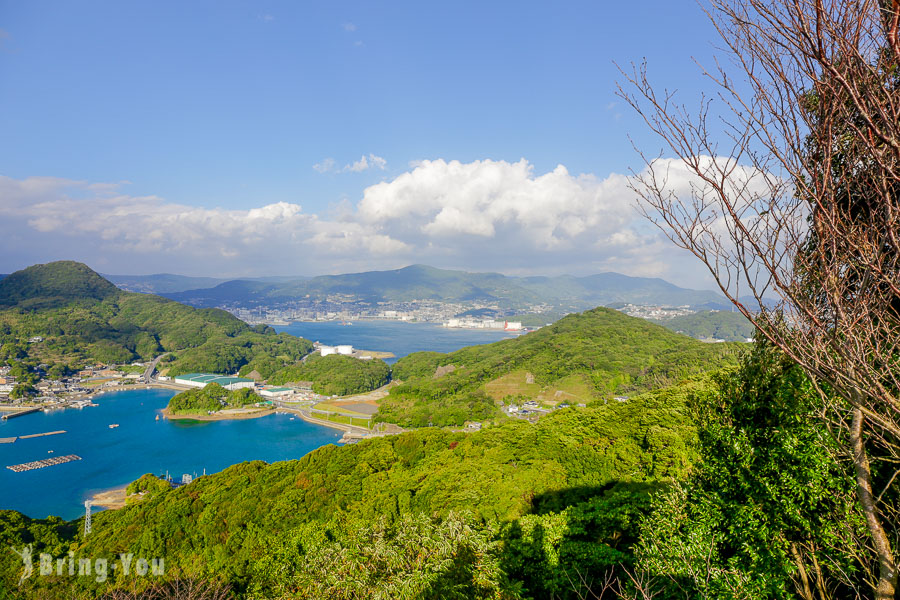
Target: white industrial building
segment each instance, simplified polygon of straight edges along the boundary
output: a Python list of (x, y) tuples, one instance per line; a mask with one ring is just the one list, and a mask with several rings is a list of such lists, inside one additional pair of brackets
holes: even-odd
[(319, 349), (321, 356), (325, 356), (333, 354), (344, 355), (352, 355), (353, 351), (353, 347), (349, 345), (328, 346), (322, 345)]
[(174, 378), (174, 383), (195, 387), (202, 388), (211, 383), (215, 383), (228, 390), (234, 390), (244, 388), (255, 388), (255, 381), (245, 378), (198, 373), (179, 375)]
[(293, 393), (293, 391), (291, 388), (283, 387), (268, 387), (260, 390), (260, 394), (265, 397), (281, 397), (289, 395)]

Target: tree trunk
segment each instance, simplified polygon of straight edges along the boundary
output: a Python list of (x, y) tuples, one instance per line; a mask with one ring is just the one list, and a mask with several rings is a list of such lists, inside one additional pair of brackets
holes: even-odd
[(808, 575), (801, 555), (797, 548), (797, 543), (790, 543), (790, 552), (798, 570), (799, 577), (800, 579), (798, 583), (795, 579), (795, 584), (798, 594), (805, 600), (815, 600), (810, 587)]
[(850, 432), (857, 486), (857, 493), (878, 558), (879, 564), (879, 577), (875, 593), (876, 600), (894, 600), (897, 581), (897, 570), (889, 539), (881, 523), (872, 492), (871, 481), (871, 471), (863, 437), (863, 426), (864, 418), (861, 409), (854, 408)]

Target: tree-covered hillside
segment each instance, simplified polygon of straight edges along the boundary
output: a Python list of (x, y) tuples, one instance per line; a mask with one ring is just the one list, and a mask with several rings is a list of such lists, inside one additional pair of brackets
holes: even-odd
[(342, 396), (367, 392), (385, 385), (390, 381), (391, 369), (384, 361), (379, 359), (363, 360), (352, 357), (333, 354), (328, 356), (312, 355), (301, 363), (281, 369), (268, 379), (271, 384), (283, 384), (291, 382), (307, 381), (311, 382), (313, 391), (320, 394)]
[[(93, 363), (120, 363), (140, 359), (147, 360), (164, 353), (170, 353), (161, 366), (173, 374), (196, 371), (233, 372), (252, 362), (271, 362), (278, 367), (294, 363), (312, 349), (310, 341), (285, 334), (278, 334), (268, 326), (250, 326), (224, 311), (215, 309), (197, 309), (157, 296), (123, 292), (81, 263), (58, 262), (33, 267), (14, 273), (0, 282), (0, 345), (4, 355), (75, 367)], [(39, 342), (27, 343), (32, 336), (44, 338)]]
[(728, 341), (738, 341), (742, 342), (754, 336), (754, 329), (751, 323), (739, 312), (725, 311), (701, 311), (693, 314), (653, 321), (671, 330), (698, 339), (718, 339)]
[(83, 264), (71, 261), (59, 261), (51, 263), (35, 265), (16, 272), (0, 281), (0, 309), (12, 307), (17, 307), (23, 310), (34, 310), (64, 305), (74, 302), (89, 302), (101, 300), (117, 295), (119, 289)]
[[(631, 562), (631, 545), (637, 540), (640, 515), (661, 483), (685, 476), (690, 466), (695, 435), (687, 405), (689, 397), (707, 384), (698, 382), (595, 408), (561, 410), (536, 424), (514, 421), (470, 435), (432, 429), (365, 441), (348, 447), (325, 446), (296, 461), (242, 463), (178, 489), (152, 493), (145, 501), (94, 515), (92, 534), (86, 539), (60, 532), (78, 556), (113, 557), (124, 551), (147, 557), (165, 556), (167, 571), (180, 576), (210, 577), (226, 581), (241, 589), (272, 590), (274, 597), (310, 597), (291, 593), (319, 571), (329, 544), (343, 544), (409, 525), (408, 520), (424, 514), (426, 522), (416, 526), (418, 544), (429, 546), (429, 535), (443, 536), (444, 518), (454, 523), (451, 513), (461, 513), (480, 539), (491, 542), (492, 568), (503, 570), (528, 590), (507, 597), (572, 597), (570, 578), (573, 569), (596, 573)], [(349, 575), (364, 567), (338, 552), (329, 569)], [(20, 566), (14, 555), (0, 558), (5, 583), (14, 582)], [(70, 585), (74, 582), (37, 578), (28, 585)], [(28, 528), (48, 528), (43, 521), (31, 521), (16, 531), (22, 537)], [(60, 548), (52, 538), (36, 544), (35, 553), (45, 544)], [(73, 584), (98, 589), (95, 583), (81, 579)], [(23, 520), (10, 512), (7, 520)], [(345, 595), (316, 597), (374, 597)], [(378, 570), (380, 562), (365, 567)]]
[(718, 368), (730, 360), (736, 348), (729, 344), (706, 345), (641, 319), (630, 317), (612, 309), (599, 308), (580, 314), (569, 315), (552, 325), (520, 337), (485, 345), (468, 347), (449, 354), (429, 352), (416, 353), (400, 359), (394, 366), (393, 379), (402, 381), (381, 404), (378, 418), (404, 426), (447, 425), (462, 425), (464, 421), (488, 419), (497, 415), (495, 401), (504, 399), (491, 394), (487, 385), (508, 374), (520, 371), (529, 373), (537, 385), (549, 386), (565, 380), (564, 388), (574, 385), (584, 388), (591, 399), (608, 399), (617, 394), (629, 394), (665, 386), (689, 375)]

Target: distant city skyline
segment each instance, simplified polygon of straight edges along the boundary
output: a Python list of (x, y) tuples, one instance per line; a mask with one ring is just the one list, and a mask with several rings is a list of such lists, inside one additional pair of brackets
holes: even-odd
[[(644, 166), (630, 145), (655, 146), (643, 123), (615, 94), (619, 70), (646, 57), (656, 81), (682, 92), (685, 102), (697, 98), (704, 79), (691, 57), (709, 63), (715, 34), (697, 4), (656, 1), (629, 5), (589, 2), (467, 2), (445, 5), (348, 3), (335, 4), (205, 2), (138, 5), (109, 2), (32, 4), (0, 1), (0, 273), (37, 263), (72, 258), (108, 274), (168, 273), (220, 277), (327, 274), (399, 268), (411, 264), (514, 275), (612, 272), (662, 278), (688, 287), (712, 289), (711, 279), (686, 252), (678, 251), (635, 211), (627, 177)], [(666, 163), (675, 189), (687, 190), (690, 182), (677, 161)]]

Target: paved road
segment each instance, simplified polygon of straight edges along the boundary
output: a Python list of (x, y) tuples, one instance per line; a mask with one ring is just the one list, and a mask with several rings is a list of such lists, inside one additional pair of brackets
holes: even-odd
[(144, 383), (150, 383), (152, 375), (155, 370), (157, 365), (160, 360), (164, 355), (160, 355), (153, 359), (143, 374), (143, 379)]

